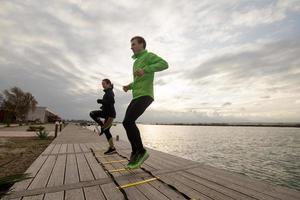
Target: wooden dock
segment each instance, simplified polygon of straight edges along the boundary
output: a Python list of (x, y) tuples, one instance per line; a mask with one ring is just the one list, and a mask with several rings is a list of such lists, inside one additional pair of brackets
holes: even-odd
[(124, 166), (127, 164), (130, 153), (130, 147), (128, 143), (120, 141), (115, 143), (118, 153), (110, 156), (104, 156), (103, 153), (107, 147), (107, 143), (104, 136), (100, 137), (88, 130), (70, 123), (62, 132), (46, 149), (26, 171), (31, 174), (32, 178), (15, 184), (11, 192), (2, 199), (27, 200), (62, 200), (66, 199), (75, 200), (82, 200), (109, 199), (113, 200), (124, 199), (149, 200), (188, 199), (219, 200), (300, 200), (300, 192), (279, 186), (272, 186), (263, 182), (235, 173), (230, 172), (154, 150), (149, 149), (150, 154), (150, 158), (143, 164), (142, 168), (130, 171), (124, 170)]

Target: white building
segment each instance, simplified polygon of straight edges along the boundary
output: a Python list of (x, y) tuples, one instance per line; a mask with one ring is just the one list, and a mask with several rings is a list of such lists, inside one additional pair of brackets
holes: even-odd
[(49, 122), (53, 122), (61, 119), (60, 118), (57, 114), (56, 114), (50, 111), (47, 107), (43, 107), (37, 106), (33, 112), (30, 110), (28, 114), (26, 119), (29, 121), (39, 121), (43, 123)]

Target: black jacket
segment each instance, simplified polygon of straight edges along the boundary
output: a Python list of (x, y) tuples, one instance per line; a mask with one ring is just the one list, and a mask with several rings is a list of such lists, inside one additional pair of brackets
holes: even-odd
[(110, 88), (103, 90), (105, 93), (102, 99), (98, 99), (97, 102), (97, 103), (102, 104), (101, 108), (105, 114), (109, 117), (115, 118), (116, 116), (116, 112), (114, 106), (115, 101), (114, 98), (114, 93), (112, 89), (113, 88)]

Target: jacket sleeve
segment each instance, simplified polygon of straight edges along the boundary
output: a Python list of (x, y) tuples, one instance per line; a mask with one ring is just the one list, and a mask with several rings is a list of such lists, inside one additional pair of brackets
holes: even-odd
[(144, 68), (145, 73), (157, 72), (160, 71), (164, 70), (168, 68), (168, 64), (165, 60), (158, 56), (152, 53), (149, 53), (149, 59), (148, 66), (147, 64)]
[(128, 85), (129, 86), (129, 90), (132, 90), (133, 88), (133, 82)]
[(97, 99), (97, 103), (99, 104), (103, 104), (103, 100), (101, 99)]

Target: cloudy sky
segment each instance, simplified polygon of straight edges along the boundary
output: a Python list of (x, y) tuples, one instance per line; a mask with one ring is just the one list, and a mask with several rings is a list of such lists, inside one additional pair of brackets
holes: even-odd
[(300, 116), (300, 0), (253, 0), (249, 1), (227, 0), (212, 1), (208, 0), (182, 0), (140, 1), (118, 0), (103, 1), (93, 0), (85, 1), (81, 0), (59, 1), (1, 0), (0, 12), (0, 91), (15, 86), (33, 94), (41, 106), (45, 106), (67, 119), (89, 119), (89, 111), (99, 108), (95, 100), (103, 95), (100, 85), (102, 78), (110, 78), (115, 85), (117, 120), (122, 121), (127, 106), (131, 99), (131, 93), (126, 93), (121, 90), (121, 86), (132, 82), (132, 64), (130, 42), (131, 36), (140, 35), (146, 39), (148, 51), (154, 52), (169, 62), (169, 69), (155, 74), (155, 101), (140, 120), (146, 122), (299, 122)]

